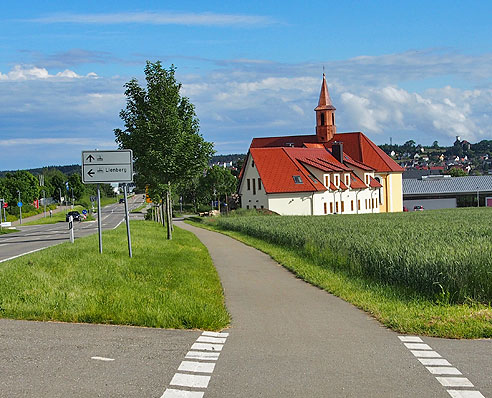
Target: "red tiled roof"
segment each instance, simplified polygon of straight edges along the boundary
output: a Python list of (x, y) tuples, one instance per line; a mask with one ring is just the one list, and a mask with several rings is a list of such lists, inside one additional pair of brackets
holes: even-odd
[(370, 182), (369, 186), (373, 188), (381, 188), (382, 186), (377, 180), (372, 177), (370, 177)]
[[(251, 144), (251, 148), (284, 147), (292, 146), (299, 148), (304, 146), (310, 148), (318, 148), (322, 145), (327, 148), (331, 148), (331, 144), (335, 141), (343, 142), (343, 150), (351, 159), (377, 172), (402, 172), (404, 169), (400, 166), (361, 132), (350, 132), (348, 133), (337, 133), (328, 143), (322, 144), (319, 142), (316, 135), (304, 135), (294, 136), (274, 137), (254, 138)], [(360, 165), (352, 164), (355, 166), (360, 167)]]
[(353, 189), (363, 189), (367, 188), (367, 185), (363, 183), (363, 182), (356, 174), (352, 173), (351, 174), (351, 180), (350, 187)]
[[(315, 183), (309, 176), (309, 172), (297, 160), (294, 156), (289, 156), (288, 151), (294, 148), (251, 148), (250, 152), (262, 181), (262, 183), (266, 193), (303, 192), (327, 191), (324, 185), (319, 182)], [(295, 184), (293, 176), (300, 176), (303, 184)]]

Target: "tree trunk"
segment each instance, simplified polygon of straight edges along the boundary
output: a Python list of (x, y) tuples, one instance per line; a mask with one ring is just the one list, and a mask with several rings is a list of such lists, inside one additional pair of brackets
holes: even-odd
[(174, 230), (173, 221), (172, 222), (173, 209), (171, 191), (171, 186), (170, 182), (168, 182), (168, 186), (169, 204), (169, 221), (171, 228), (171, 232), (175, 231)]
[(166, 193), (166, 212), (165, 212), (167, 220), (167, 239), (170, 240), (172, 239), (172, 231), (171, 224), (169, 207), (170, 203), (170, 194), (168, 190)]
[(163, 227), (167, 226), (166, 225), (166, 221), (165, 210), (164, 198), (162, 198), (162, 203), (160, 207), (161, 211), (161, 219)]
[(226, 210), (226, 214), (230, 213), (229, 212), (229, 209), (228, 196), (226, 192), (225, 196)]

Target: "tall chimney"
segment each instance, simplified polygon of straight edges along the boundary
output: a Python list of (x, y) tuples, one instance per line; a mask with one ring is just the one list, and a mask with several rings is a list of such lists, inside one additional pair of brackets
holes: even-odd
[(332, 154), (339, 162), (343, 164), (344, 163), (343, 158), (343, 142), (334, 141), (332, 144)]

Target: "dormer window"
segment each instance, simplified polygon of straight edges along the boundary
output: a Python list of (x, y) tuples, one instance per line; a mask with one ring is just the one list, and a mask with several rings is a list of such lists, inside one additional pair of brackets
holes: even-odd
[(293, 176), (294, 183), (297, 184), (303, 184), (303, 182), (300, 176), (294, 175), (296, 176)]

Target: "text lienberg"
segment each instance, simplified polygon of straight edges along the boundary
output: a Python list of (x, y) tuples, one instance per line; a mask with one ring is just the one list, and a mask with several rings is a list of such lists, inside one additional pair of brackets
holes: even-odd
[[(125, 167), (106, 167), (104, 168), (104, 172), (109, 173), (125, 173), (127, 172), (127, 168)], [(103, 171), (101, 168), (97, 170), (99, 172)]]

